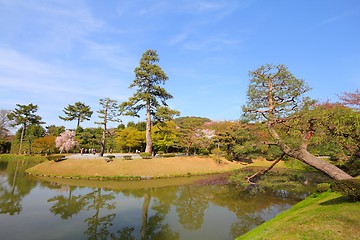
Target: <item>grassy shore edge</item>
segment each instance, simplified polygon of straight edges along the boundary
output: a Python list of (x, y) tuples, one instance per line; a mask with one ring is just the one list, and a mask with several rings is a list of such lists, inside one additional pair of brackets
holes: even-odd
[(327, 192), (320, 194), (313, 194), (286, 211), (279, 214), (272, 219), (253, 229), (235, 240), (245, 240), (249, 239), (254, 240), (267, 240), (274, 239), (278, 240), (287, 239), (336, 239), (360, 239), (360, 202), (350, 202), (346, 197), (342, 197), (341, 194), (333, 192)]

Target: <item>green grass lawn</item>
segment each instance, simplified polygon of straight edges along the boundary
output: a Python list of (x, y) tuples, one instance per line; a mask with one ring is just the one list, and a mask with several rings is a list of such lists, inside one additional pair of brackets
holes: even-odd
[(282, 213), (242, 236), (238, 237), (237, 240), (252, 239), (271, 239), (282, 240), (280, 239), (293, 240), (300, 239), (304, 240), (325, 239), (349, 240), (354, 239), (360, 239), (360, 202), (352, 202), (338, 193), (332, 192), (326, 192), (321, 194), (315, 194), (307, 198), (290, 209)]

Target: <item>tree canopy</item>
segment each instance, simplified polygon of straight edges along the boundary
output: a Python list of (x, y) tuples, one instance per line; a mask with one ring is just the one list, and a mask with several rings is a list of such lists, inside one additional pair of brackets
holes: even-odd
[(353, 107), (359, 111), (360, 111), (360, 89), (356, 89), (355, 92), (345, 92), (340, 95), (339, 94), (339, 98), (343, 101), (344, 104), (348, 106)]
[[(316, 130), (316, 122), (319, 120), (315, 118), (303, 118), (304, 114), (304, 110), (309, 109), (314, 102), (303, 95), (310, 89), (303, 80), (297, 78), (283, 65), (264, 65), (249, 74), (251, 78), (247, 94), (248, 98), (247, 104), (243, 108), (245, 114), (251, 119), (259, 119), (263, 120), (267, 127), (270, 138), (267, 144), (277, 146), (283, 152), (278, 161), (285, 155), (295, 158), (323, 172), (334, 179), (349, 179), (351, 176), (330, 163), (314, 156), (307, 150), (309, 143)], [(302, 136), (295, 140), (288, 137), (293, 131)]]
[(22, 126), (22, 130), (20, 140), (20, 144), (18, 152), (18, 154), (20, 154), (22, 150), (22, 146), (25, 133), (27, 127), (32, 124), (41, 124), (45, 123), (41, 121), (42, 119), (41, 117), (35, 114), (38, 109), (38, 106), (31, 103), (31, 104), (26, 105), (16, 104), (17, 108), (8, 115), (9, 120), (13, 121), (11, 126), (16, 126), (20, 125)]
[(77, 129), (80, 125), (80, 122), (82, 122), (85, 120), (90, 120), (91, 116), (92, 116), (93, 112), (90, 107), (81, 102), (75, 102), (74, 106), (69, 104), (67, 107), (65, 107), (63, 111), (67, 116), (63, 117), (64, 116), (59, 116), (59, 118), (65, 121), (70, 121), (77, 120)]

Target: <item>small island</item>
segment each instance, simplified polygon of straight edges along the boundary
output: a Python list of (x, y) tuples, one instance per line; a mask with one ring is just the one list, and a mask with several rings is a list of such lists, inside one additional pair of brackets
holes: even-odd
[(44, 162), (33, 167), (27, 170), (27, 173), (32, 175), (63, 178), (82, 179), (95, 179), (102, 180), (106, 179), (133, 180), (139, 180), (176, 177), (204, 175), (228, 172), (238, 169), (245, 166), (236, 162), (231, 162), (222, 158), (220, 163), (210, 157), (193, 156), (189, 157), (185, 156), (168, 158), (157, 158), (147, 159), (137, 158), (130, 160), (118, 157), (113, 158), (111, 162), (106, 161), (106, 157), (94, 157), (90, 158), (85, 156), (80, 157), (77, 155), (69, 155), (67, 159), (59, 162), (53, 161)]

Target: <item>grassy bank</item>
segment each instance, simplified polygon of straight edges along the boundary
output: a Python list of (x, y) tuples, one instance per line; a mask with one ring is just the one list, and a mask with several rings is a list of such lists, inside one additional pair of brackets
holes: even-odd
[(249, 239), (253, 240), (260, 239), (264, 240), (299, 239), (331, 239), (342, 240), (360, 239), (360, 202), (352, 202), (338, 193), (330, 192), (326, 192), (321, 194), (314, 194), (291, 208), (240, 237), (236, 240), (242, 240)]
[(115, 159), (115, 160), (107, 163), (104, 158), (88, 159), (70, 159), (59, 162), (50, 161), (39, 164), (27, 170), (27, 172), (34, 175), (56, 177), (74, 178), (109, 179), (118, 179), (122, 180), (131, 179), (164, 178), (168, 177), (202, 175), (214, 173), (218, 173), (230, 171), (243, 167), (241, 164), (226, 161), (225, 159), (223, 164), (218, 164), (211, 157), (177, 157), (173, 158), (136, 159), (130, 160)]

